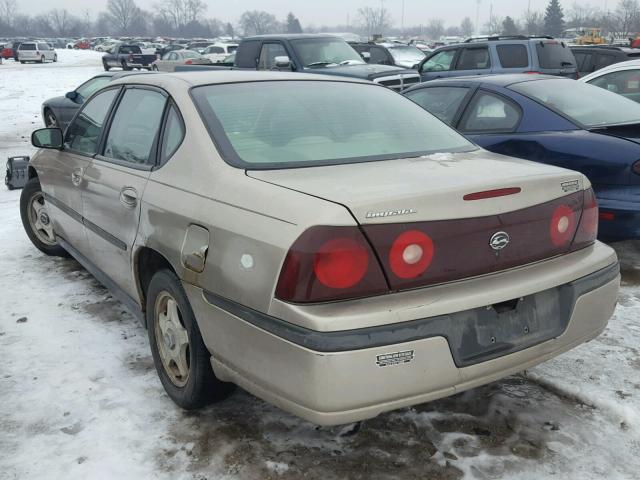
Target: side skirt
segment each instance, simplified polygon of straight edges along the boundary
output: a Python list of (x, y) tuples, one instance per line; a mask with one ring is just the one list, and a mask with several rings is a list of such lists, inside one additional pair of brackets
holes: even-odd
[(146, 321), (144, 313), (136, 301), (115, 283), (111, 278), (77, 250), (61, 237), (56, 236), (56, 241), (66, 250), (88, 271), (102, 284), (127, 308), (127, 310), (139, 320), (142, 326), (146, 328)]

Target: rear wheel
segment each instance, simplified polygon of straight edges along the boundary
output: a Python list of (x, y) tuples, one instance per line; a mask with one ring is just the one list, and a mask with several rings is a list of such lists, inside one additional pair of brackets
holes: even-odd
[(127, 66), (126, 62), (123, 60), (122, 59), (121, 66), (122, 70), (124, 71), (128, 71), (132, 70), (132, 68)]
[(49, 215), (48, 206), (45, 200), (38, 178), (34, 177), (26, 183), (21, 193), (20, 204), (20, 210), (23, 226), (27, 235), (36, 248), (48, 255), (57, 256), (68, 256), (68, 254), (57, 242), (53, 228), (52, 221)]
[(109, 71), (110, 70), (110, 66), (105, 62), (107, 61), (103, 61), (103, 67), (105, 71)]
[(39, 63), (44, 64), (46, 59), (45, 60), (45, 56), (41, 56)]
[(153, 65), (151, 69), (153, 71), (158, 71), (158, 69), (157, 65)]
[(199, 408), (213, 401), (225, 398), (233, 389), (233, 385), (219, 380), (214, 375), (210, 361), (210, 354), (203, 342), (195, 317), (180, 281), (171, 270), (160, 270), (152, 277), (148, 290), (146, 308), (146, 314), (149, 339), (155, 366), (165, 391), (176, 404), (187, 410)]
[(54, 54), (53, 61), (55, 64), (57, 61), (57, 54)]

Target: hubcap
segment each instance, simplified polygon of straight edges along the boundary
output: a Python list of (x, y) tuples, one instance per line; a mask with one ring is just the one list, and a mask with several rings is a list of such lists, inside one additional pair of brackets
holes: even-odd
[(155, 319), (156, 323), (155, 336), (159, 355), (164, 369), (172, 383), (178, 387), (183, 387), (188, 381), (190, 368), (189, 355), (189, 340), (187, 331), (184, 327), (181, 314), (176, 301), (168, 292), (164, 291), (158, 295), (155, 305)]
[(46, 204), (42, 192), (35, 192), (30, 199), (28, 211), (29, 223), (33, 232), (40, 241), (48, 245), (55, 245), (56, 243), (55, 236), (48, 213)]

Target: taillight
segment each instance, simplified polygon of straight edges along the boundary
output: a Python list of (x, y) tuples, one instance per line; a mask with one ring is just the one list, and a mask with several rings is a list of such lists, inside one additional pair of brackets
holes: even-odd
[(640, 175), (640, 160), (636, 162), (635, 162), (632, 167), (632, 171), (636, 174)]
[(541, 72), (535, 71), (525, 71), (522, 73), (527, 74), (541, 74)]
[(128, 60), (129, 62), (133, 62), (133, 56), (131, 53), (128, 58)]
[(583, 192), (584, 197), (583, 204), (583, 208), (576, 234), (571, 246), (572, 251), (578, 250), (592, 244), (596, 241), (598, 232), (598, 224), (599, 218), (597, 200), (592, 187)]
[(357, 298), (381, 294), (388, 292), (388, 286), (376, 257), (364, 236), (358, 227), (340, 227), (318, 226), (305, 231), (294, 243), (288, 252), (282, 267), (275, 294), (279, 299), (296, 303), (305, 303)]
[(567, 205), (561, 204), (554, 211), (549, 226), (549, 232), (552, 243), (557, 247), (561, 247), (566, 245), (571, 241), (575, 234), (576, 224), (576, 216), (573, 209)]
[(186, 60), (185, 63), (186, 65), (190, 65), (194, 63), (193, 62), (190, 58), (189, 60)]
[(393, 243), (389, 253), (389, 262), (391, 269), (396, 276), (403, 279), (413, 279), (423, 274), (431, 264), (434, 256), (434, 244), (431, 238), (426, 234), (417, 230), (410, 230), (399, 235)]

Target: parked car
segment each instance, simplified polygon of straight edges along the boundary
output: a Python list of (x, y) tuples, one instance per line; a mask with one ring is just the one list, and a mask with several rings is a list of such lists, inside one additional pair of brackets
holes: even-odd
[(119, 67), (125, 71), (129, 71), (135, 68), (140, 69), (146, 69), (151, 70), (151, 65), (157, 58), (155, 54), (143, 54), (141, 50), (140, 46), (126, 43), (115, 43), (112, 47), (102, 58), (103, 67), (105, 71), (109, 71), (112, 67)]
[(157, 58), (161, 58), (166, 54), (172, 51), (179, 50), (184, 50), (185, 46), (180, 44), (174, 43), (172, 44), (164, 45), (164, 46), (156, 49), (156, 52)]
[(570, 47), (575, 58), (579, 76), (581, 77), (585, 76), (613, 64), (630, 60), (636, 58), (640, 58), (640, 50), (626, 47), (611, 46), (605, 45), (594, 45), (592, 46), (574, 46)]
[(63, 136), (59, 128), (34, 131), (32, 144), (41, 148), (32, 159), (19, 207), (28, 237), (45, 254), (72, 254), (147, 324), (153, 360), (168, 396), (188, 410), (226, 396), (231, 382), (308, 420), (327, 425), (346, 423), (460, 392), (530, 367), (600, 335), (615, 308), (620, 278), (615, 251), (596, 241), (597, 207), (588, 179), (578, 172), (488, 153), (399, 94), (370, 82), (308, 74), (230, 71), (125, 77), (96, 92), (83, 106)]
[(87, 50), (91, 48), (91, 43), (87, 40), (79, 40), (73, 44), (73, 49), (76, 49)]
[[(279, 34), (275, 35), (261, 35), (242, 39), (235, 53), (235, 65), (228, 69), (249, 70), (273, 70), (339, 76), (369, 80), (395, 90), (400, 91), (420, 81), (420, 77), (415, 70), (383, 65), (367, 65), (362, 58), (343, 38), (325, 34)], [(177, 67), (182, 71), (187, 70), (207, 69), (220, 70), (220, 65), (200, 66)]]
[(392, 43), (360, 42), (362, 43), (349, 43), (363, 58), (368, 64), (374, 64), (389, 65), (412, 69), (416, 68), (426, 56), (425, 52), (414, 46)]
[(640, 105), (605, 90), (580, 82), (546, 76), (520, 74), (439, 80), (422, 85), (406, 92), (408, 97), (465, 135), (475, 143), (493, 152), (577, 170), (585, 174), (593, 185), (600, 207), (600, 236), (605, 239), (640, 238), (640, 141), (637, 131), (640, 126)]
[(237, 44), (225, 43), (217, 43), (207, 47), (201, 52), (203, 56), (210, 59), (214, 63), (225, 63), (228, 56), (234, 53), (238, 46)]
[(203, 53), (204, 49), (213, 44), (215, 42), (205, 41), (200, 41), (196, 42), (192, 42), (188, 44), (186, 48), (187, 50), (191, 50), (201, 54)]
[(621, 95), (636, 102), (640, 102), (640, 59), (613, 64), (596, 71), (580, 79), (580, 81), (602, 88)]
[(13, 49), (10, 44), (3, 44), (1, 45), (0, 46), (0, 58), (3, 59), (9, 59), (14, 57), (14, 54)]
[(21, 42), (18, 48), (18, 60), (23, 64), (27, 62), (45, 63), (46, 61), (57, 62), (57, 54), (54, 49), (44, 42)]
[(46, 127), (58, 127), (64, 131), (78, 110), (83, 104), (93, 93), (106, 85), (110, 82), (126, 76), (139, 74), (148, 72), (138, 72), (129, 71), (125, 72), (105, 72), (88, 80), (72, 91), (68, 92), (63, 96), (51, 98), (42, 103), (42, 118)]
[(196, 52), (191, 50), (175, 50), (166, 54), (160, 59), (156, 60), (152, 63), (151, 68), (154, 71), (171, 72), (175, 71), (176, 66), (181, 65), (210, 65), (212, 64), (211, 60)]
[(493, 37), (474, 37), (460, 44), (439, 48), (423, 60), (418, 69), (423, 81), (441, 78), (488, 74), (523, 73), (539, 73), (577, 78), (576, 61), (569, 47), (563, 42), (550, 37), (497, 36)]

